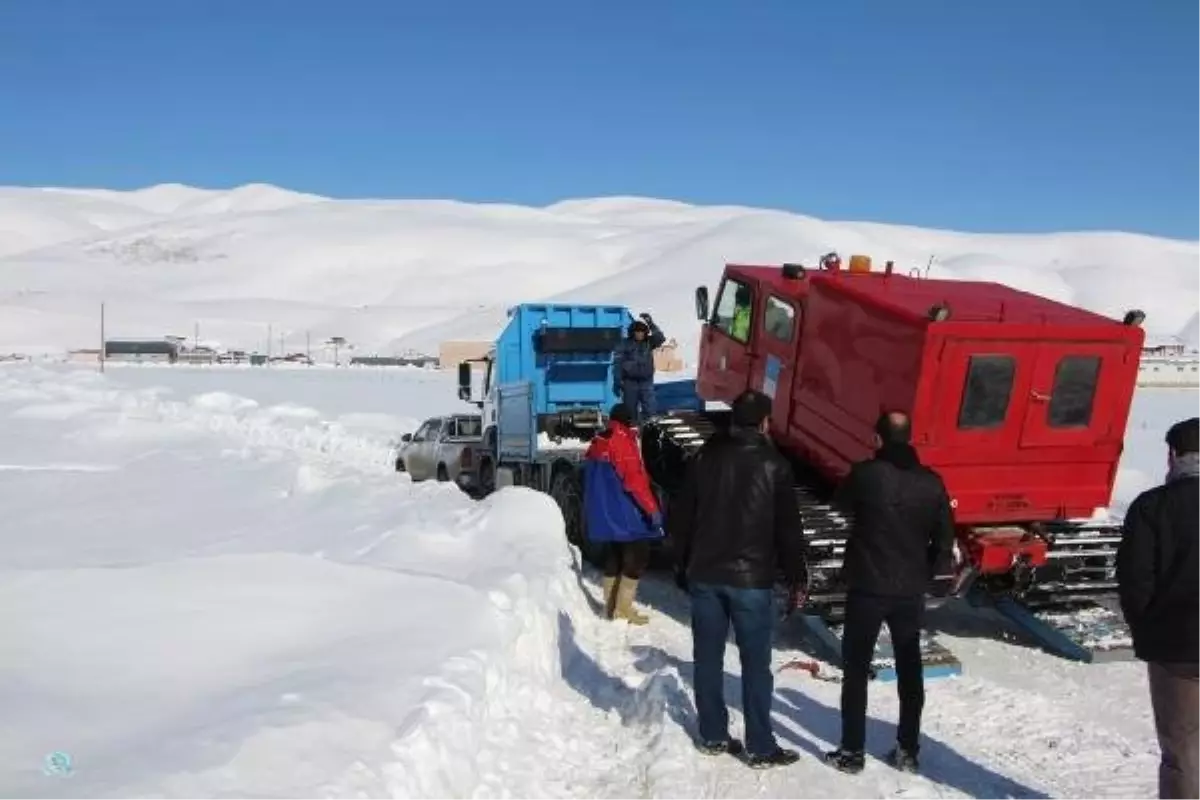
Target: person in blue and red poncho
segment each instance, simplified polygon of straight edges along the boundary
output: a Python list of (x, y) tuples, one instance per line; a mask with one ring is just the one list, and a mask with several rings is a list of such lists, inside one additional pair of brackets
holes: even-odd
[(641, 457), (638, 442), (633, 427), (633, 411), (624, 403), (619, 403), (612, 408), (606, 430), (593, 439), (585, 455), (584, 470), (584, 507), (587, 537), (590, 541), (609, 544), (603, 579), (605, 614), (609, 619), (622, 619), (633, 625), (647, 624), (648, 618), (636, 610), (633, 605), (640, 576), (649, 562), (652, 542), (664, 537), (662, 516)]

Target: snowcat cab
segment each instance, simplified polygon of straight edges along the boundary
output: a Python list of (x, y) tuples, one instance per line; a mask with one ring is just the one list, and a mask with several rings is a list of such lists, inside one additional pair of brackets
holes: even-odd
[[(852, 463), (872, 455), (874, 422), (882, 410), (904, 410), (913, 418), (913, 443), (923, 462), (940, 472), (952, 497), (961, 556), (956, 584), (960, 593), (973, 584), (991, 596), (1013, 597), (1031, 606), (1114, 597), (1118, 523), (1087, 519), (1110, 501), (1135, 384), (1143, 337), (1141, 312), (1132, 311), (1119, 321), (995, 283), (932, 279), (897, 273), (892, 262), (875, 271), (868, 256), (853, 255), (846, 267), (831, 253), (813, 270), (794, 263), (777, 266), (727, 265), (711, 308), (706, 286), (695, 290), (696, 312), (702, 327), (696, 390), (703, 401), (729, 402), (748, 387), (774, 398), (771, 437), (797, 468), (797, 489), (810, 543), (808, 603), (824, 616), (838, 618), (844, 598), (841, 567), (849, 521), (826, 501)], [(644, 434), (644, 450), (653, 479), (667, 495), (679, 484), (681, 464), (723, 420), (720, 412), (686, 412)]]

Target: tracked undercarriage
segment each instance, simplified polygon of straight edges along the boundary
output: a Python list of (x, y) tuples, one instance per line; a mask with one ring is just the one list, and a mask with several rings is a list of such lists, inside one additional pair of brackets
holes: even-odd
[[(961, 529), (957, 539), (955, 573), (950, 594), (967, 597), (975, 604), (988, 603), (1062, 655), (1090, 661), (1094, 652), (1129, 647), (1129, 633), (1117, 609), (1115, 563), (1121, 523), (1107, 519)], [(834, 625), (843, 618), (846, 591), (842, 569), (851, 520), (827, 500), (828, 492), (814, 482), (797, 484), (795, 492), (804, 523), (808, 557), (802, 610)], [(647, 423), (642, 430), (642, 448), (647, 470), (668, 505), (685, 472), (686, 462), (726, 420), (726, 412), (686, 412), (669, 414)]]

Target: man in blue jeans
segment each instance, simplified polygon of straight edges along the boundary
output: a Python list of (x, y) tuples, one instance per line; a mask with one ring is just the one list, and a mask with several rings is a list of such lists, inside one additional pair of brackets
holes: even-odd
[[(802, 523), (795, 497), (792, 468), (767, 438), (773, 401), (758, 391), (749, 390), (733, 401), (730, 429), (716, 433), (694, 457), (679, 496), (672, 504), (669, 524), (682, 582), (686, 582), (691, 595), (695, 693), (699, 720), (699, 749), (710, 754), (744, 754), (748, 765), (759, 768), (791, 764), (799, 758), (795, 751), (780, 748), (772, 731), (771, 717), (774, 683), (770, 664), (774, 623), (773, 588), (780, 566), (794, 587), (803, 570), (804, 554)], [(724, 650), (731, 622), (741, 661), (745, 746), (730, 735), (724, 692)]]

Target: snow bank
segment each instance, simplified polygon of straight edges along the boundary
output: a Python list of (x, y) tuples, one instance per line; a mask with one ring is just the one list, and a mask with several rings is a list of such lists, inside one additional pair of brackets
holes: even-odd
[[(465, 744), (451, 718), (470, 728), (501, 685), (536, 685), (554, 665), (554, 614), (570, 589), (570, 560), (557, 507), (541, 494), (510, 488), (477, 505), (449, 485), (416, 485), (390, 470), (385, 446), (340, 434), (311, 414), (266, 407), (230, 392), (207, 392), (171, 400), (163, 389), (131, 389), (87, 371), (10, 366), (0, 370), (0, 416), (25, 421), (0, 425), (5, 463), (0, 498), (11, 531), (0, 581), (0, 631), (8, 656), (0, 661), (0, 784), (8, 795), (33, 796), (62, 790), (81, 795), (275, 795), (418, 794), (454, 772), (453, 750)], [(458, 707), (449, 681), (474, 662), (487, 674), (465, 710)], [(69, 752), (75, 770), (59, 788), (41, 771), (45, 755)], [(420, 747), (438, 748), (442, 760), (416, 756)], [(542, 678), (512, 677), (531, 663)]]

